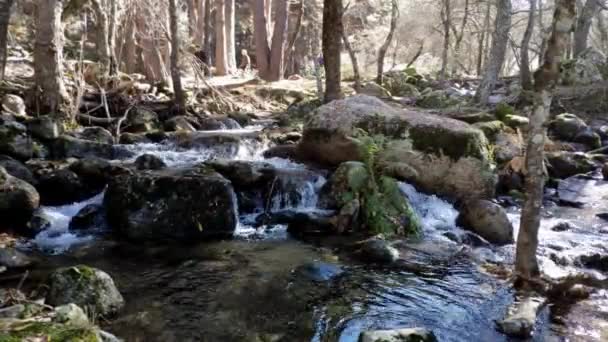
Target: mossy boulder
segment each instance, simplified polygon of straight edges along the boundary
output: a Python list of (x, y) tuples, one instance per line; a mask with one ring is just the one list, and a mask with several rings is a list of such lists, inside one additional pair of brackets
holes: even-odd
[(499, 205), (487, 200), (476, 200), (465, 203), (457, 219), (457, 224), (464, 228), (472, 231), (479, 235), (488, 241), (500, 245), (510, 244), (514, 242), (513, 231), (513, 227), (507, 216), (506, 211)]
[(424, 78), (417, 73), (415, 69), (411, 68), (404, 71), (393, 71), (385, 73), (384, 80), (384, 85), (391, 94), (395, 96), (400, 96), (417, 98), (421, 94), (416, 86), (424, 86)]
[(31, 158), (44, 156), (43, 149), (41, 145), (30, 137), (27, 133), (26, 126), (16, 121), (4, 121), (0, 118), (0, 153), (8, 155), (19, 160), (25, 161)]
[(581, 53), (577, 58), (566, 61), (561, 64), (561, 83), (565, 85), (588, 85), (597, 82), (601, 82), (604, 78), (608, 70), (608, 60), (603, 53), (594, 48), (590, 47)]
[(551, 152), (546, 154), (548, 165), (549, 176), (557, 178), (564, 179), (579, 174), (584, 174), (595, 170), (598, 166), (587, 154), (576, 152), (559, 151), (557, 152)]
[(40, 201), (40, 197), (36, 189), (28, 183), (18, 178), (9, 175), (4, 168), (0, 166), (0, 215), (3, 223), (14, 223), (20, 225), (24, 225), (28, 222), (39, 205)]
[(62, 135), (53, 142), (52, 149), (52, 155), (57, 159), (75, 157), (75, 158), (96, 157), (106, 159), (113, 159), (117, 154), (112, 145), (107, 143), (95, 141), (86, 140), (66, 135)]
[(7, 342), (40, 341), (77, 342), (103, 342), (96, 329), (92, 327), (78, 327), (52, 322), (37, 322), (20, 324), (17, 322), (6, 330), (0, 331), (0, 341)]
[(138, 107), (135, 107), (128, 113), (125, 124), (126, 129), (123, 131), (133, 133), (144, 133), (159, 129), (160, 127), (158, 115), (154, 112), (150, 110)]
[(428, 89), (428, 90), (422, 92), (420, 96), (416, 100), (416, 105), (423, 108), (436, 109), (445, 108), (449, 107), (458, 103), (458, 100), (450, 97), (448, 95), (444, 90), (432, 90)]
[(518, 128), (526, 131), (529, 125), (529, 119), (526, 117), (518, 115), (512, 114), (508, 114), (504, 116), (503, 120), (506, 125), (512, 128), (516, 129)]
[(584, 144), (592, 148), (597, 148), (601, 146), (601, 139), (599, 135), (581, 119), (575, 115), (570, 113), (564, 113), (555, 117), (555, 119), (551, 121), (549, 127), (552, 133), (558, 138), (565, 141)]
[(6, 112), (17, 117), (26, 117), (26, 107), (25, 103), (23, 99), (17, 95), (11, 94), (7, 94), (2, 97), (1, 110)]
[(44, 115), (33, 118), (27, 121), (27, 128), (31, 135), (42, 140), (49, 140), (56, 139), (63, 132), (63, 128), (57, 120), (53, 116), (49, 115)]
[(237, 222), (237, 208), (236, 197), (230, 182), (206, 165), (187, 168), (142, 171), (116, 176), (111, 180), (106, 191), (104, 202), (109, 222), (115, 231), (133, 240), (177, 240), (193, 242), (211, 238), (231, 237), (234, 232)]
[[(362, 130), (366, 131), (370, 136), (383, 135), (389, 143), (380, 154), (379, 159), (386, 163), (385, 167), (400, 171), (390, 175), (413, 182), (426, 190), (458, 198), (469, 196), (489, 197), (493, 195), (496, 179), (490, 159), (487, 140), (483, 132), (464, 122), (421, 112), (401, 110), (390, 106), (376, 98), (364, 95), (357, 95), (346, 99), (332, 102), (317, 109), (310, 117), (304, 128), (303, 136), (297, 148), (298, 158), (335, 166), (347, 161), (362, 160), (358, 141), (356, 135)], [(415, 170), (405, 174), (404, 170)], [(453, 170), (457, 170), (458, 174), (454, 175)]]
[(501, 132), (510, 130), (505, 124), (504, 122), (497, 120), (492, 121), (473, 123), (473, 127), (480, 129), (488, 139), (493, 139), (495, 135)]
[(83, 265), (68, 267), (58, 269), (51, 274), (48, 281), (49, 290), (46, 299), (49, 304), (55, 306), (64, 305), (73, 303), (92, 312), (101, 316), (110, 316), (116, 314), (124, 305), (124, 299), (116, 287), (113, 280), (108, 274), (101, 270)]
[(85, 127), (78, 131), (73, 133), (75, 137), (81, 139), (100, 143), (109, 144), (114, 144), (114, 138), (111, 132), (104, 128), (100, 127)]
[(374, 82), (365, 82), (358, 91), (358, 93), (381, 98), (386, 97), (390, 97), (391, 95), (390, 91), (378, 84)]

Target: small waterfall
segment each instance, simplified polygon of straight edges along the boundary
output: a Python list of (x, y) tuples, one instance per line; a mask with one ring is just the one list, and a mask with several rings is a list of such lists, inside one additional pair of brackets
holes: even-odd
[(432, 235), (456, 228), (456, 220), (458, 216), (458, 212), (452, 204), (434, 195), (428, 195), (417, 191), (414, 186), (400, 181), (399, 186), (400, 190), (406, 195), (420, 219), (425, 235)]
[(50, 222), (50, 227), (38, 234), (31, 242), (36, 247), (48, 253), (57, 254), (64, 252), (74, 245), (89, 241), (94, 237), (91, 235), (80, 235), (73, 232), (69, 231), (69, 225), (71, 220), (81, 209), (90, 204), (101, 204), (103, 201), (104, 194), (103, 192), (87, 200), (80, 202), (67, 205), (53, 207), (47, 206), (40, 207), (41, 215)]

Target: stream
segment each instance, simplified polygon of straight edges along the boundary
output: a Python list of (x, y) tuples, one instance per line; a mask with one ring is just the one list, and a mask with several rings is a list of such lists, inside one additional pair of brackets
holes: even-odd
[[(52, 225), (33, 239), (22, 243), (20, 247), (41, 252), (45, 260), (44, 267), (50, 271), (56, 267), (83, 263), (102, 269), (112, 276), (126, 300), (126, 307), (115, 320), (98, 322), (102, 327), (128, 341), (329, 341), (356, 342), (361, 331), (419, 326), (431, 329), (440, 341), (510, 341), (496, 330), (494, 321), (500, 319), (514, 296), (507, 280), (490, 274), (485, 266), (513, 262), (514, 246), (497, 247), (476, 240), (455, 224), (458, 213), (450, 203), (436, 196), (419, 193), (412, 185), (401, 183), (400, 188), (421, 218), (423, 232), (421, 241), (401, 243), (399, 248), (407, 262), (421, 265), (421, 271), (413, 273), (398, 266), (369, 266), (339, 249), (340, 238), (304, 242), (291, 238), (284, 225), (254, 227), (255, 217), (265, 209), (257, 207), (254, 213), (239, 214), (240, 221), (234, 239), (185, 246), (145, 245), (115, 240), (103, 224), (92, 231), (76, 233), (68, 229), (69, 219), (87, 204), (103, 202), (103, 192), (83, 202), (57, 207), (44, 207), (43, 212)], [(576, 262), (581, 255), (608, 254), (608, 225), (595, 216), (606, 207), (607, 185), (603, 181), (587, 206), (581, 209), (558, 206), (550, 201), (546, 202), (540, 237), (539, 255), (542, 269), (551, 276), (561, 276), (572, 271), (596, 272)], [(237, 150), (219, 152), (209, 148), (181, 148), (168, 143), (125, 145), (131, 160), (144, 153), (157, 155), (170, 167), (193, 165), (226, 153), (234, 160), (265, 161), (289, 174), (285, 181), (291, 182), (299, 196), (293, 196), (277, 191), (268, 205), (272, 212), (284, 210), (316, 211), (319, 190), (326, 180), (326, 172), (280, 158), (264, 159), (261, 154), (269, 145), (255, 138), (242, 139)], [(589, 299), (565, 308), (546, 307), (541, 313), (532, 341), (601, 341), (608, 330), (608, 292), (599, 290)], [(520, 212), (518, 206), (510, 206), (508, 212), (517, 232)], [(572, 229), (554, 232), (553, 227), (562, 222), (572, 223)], [(230, 131), (235, 134), (257, 132), (262, 126)], [(467, 244), (453, 242), (454, 238), (475, 241)]]

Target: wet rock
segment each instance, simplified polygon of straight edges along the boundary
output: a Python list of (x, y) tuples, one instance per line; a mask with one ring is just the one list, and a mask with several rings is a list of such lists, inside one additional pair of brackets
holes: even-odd
[(307, 263), (296, 268), (294, 272), (296, 275), (315, 282), (327, 282), (332, 280), (344, 274), (344, 270), (340, 266), (324, 262), (315, 261), (313, 262)]
[(576, 229), (577, 227), (571, 223), (567, 221), (563, 221), (558, 223), (551, 228), (551, 230), (557, 232), (570, 231)]
[(509, 308), (505, 318), (501, 321), (497, 321), (497, 328), (503, 333), (509, 336), (523, 338), (527, 338), (531, 336), (536, 320), (537, 314), (544, 304), (543, 299), (531, 297), (527, 297), (520, 300), (516, 300)]
[(245, 189), (270, 183), (276, 176), (276, 172), (274, 167), (270, 164), (262, 162), (255, 162), (241, 161), (222, 159), (216, 159), (209, 162), (208, 163), (213, 169), (231, 181), (234, 186), (238, 189)]
[(208, 238), (231, 237), (237, 225), (236, 198), (230, 182), (207, 166), (197, 166), (183, 169), (169, 169), (149, 171), (142, 171), (137, 173), (118, 175), (111, 180), (106, 191), (104, 202), (109, 223), (116, 231), (133, 240), (161, 240), (174, 239), (193, 242)]
[(495, 203), (485, 200), (475, 200), (465, 204), (457, 219), (457, 224), (474, 232), (490, 242), (495, 244), (502, 245), (509, 244), (514, 242), (513, 233), (513, 227), (509, 220), (505, 211), (502, 207)]
[(123, 133), (120, 135), (119, 142), (121, 144), (134, 144), (147, 143), (151, 143), (152, 141), (144, 134), (129, 133), (127, 132), (128, 133)]
[(501, 133), (497, 133), (494, 138), (494, 157), (497, 163), (502, 164), (510, 161), (514, 158), (522, 155), (523, 151), (523, 142), (519, 135), (515, 134)]
[(111, 132), (104, 128), (100, 127), (85, 127), (80, 131), (75, 133), (75, 136), (80, 139), (101, 143), (106, 144), (110, 144), (110, 145), (114, 143), (114, 138)]
[(465, 232), (461, 237), (461, 242), (465, 244), (475, 248), (482, 247), (491, 247), (489, 242), (480, 236), (474, 233), (470, 232)]
[(4, 168), (0, 166), (0, 217), (3, 217), (2, 221), (7, 223), (24, 224), (29, 221), (33, 213), (39, 207), (40, 197), (36, 189), (28, 183), (22, 180), (8, 174)]
[(573, 114), (567, 113), (559, 114), (554, 120), (552, 120), (549, 127), (554, 135), (560, 139), (566, 141), (580, 143), (584, 144), (592, 148), (597, 148), (601, 146), (601, 140), (599, 135), (592, 130), (584, 121)]
[(357, 93), (381, 98), (386, 97), (390, 97), (391, 93), (386, 89), (380, 85), (374, 82), (365, 82), (365, 83), (361, 85), (361, 90), (360, 88)]
[(438, 341), (434, 334), (429, 330), (422, 328), (408, 328), (406, 329), (384, 330), (368, 331), (362, 332), (359, 338), (359, 342), (436, 342)]
[(140, 156), (135, 160), (135, 165), (138, 170), (159, 170), (164, 168), (167, 166), (163, 160), (156, 156), (151, 154), (144, 154)]
[(0, 249), (0, 265), (6, 266), (8, 268), (23, 268), (32, 265), (33, 260), (25, 254), (19, 251), (14, 248), (5, 247)]
[(37, 189), (40, 193), (41, 201), (44, 205), (62, 205), (77, 202), (93, 196), (103, 190), (103, 184), (92, 186), (86, 183), (74, 172), (67, 168), (61, 168), (41, 175), (38, 179)]
[(26, 310), (26, 309), (25, 305), (21, 304), (17, 304), (5, 308), (1, 308), (0, 311), (0, 319), (20, 318)]
[(42, 150), (42, 146), (28, 136), (26, 128), (23, 124), (13, 121), (8, 122), (0, 123), (0, 153), (6, 154), (19, 160), (24, 161), (37, 156), (41, 155)]
[(196, 131), (196, 129), (191, 123), (186, 116), (176, 116), (172, 118), (171, 118), (164, 122), (164, 130), (167, 131)]
[(0, 155), (0, 167), (3, 167), (6, 171), (9, 174), (26, 182), (30, 184), (35, 185), (36, 181), (32, 173), (23, 163), (8, 156), (4, 155)]
[(602, 197), (608, 195), (608, 184), (602, 181), (595, 179), (591, 179), (584, 176), (575, 176), (559, 181), (557, 188), (557, 194), (559, 201), (562, 205), (567, 205), (575, 207), (581, 207), (587, 205), (587, 204), (601, 201)]
[(602, 169), (602, 173), (604, 180), (608, 181), (608, 163), (604, 164), (604, 165)]
[(417, 172), (415, 176), (405, 175), (398, 177), (412, 182), (424, 190), (456, 198), (473, 196), (484, 197), (493, 195), (497, 178), (491, 169), (486, 138), (482, 132), (461, 121), (419, 112), (398, 110), (376, 98), (363, 95), (356, 95), (343, 100), (335, 101), (318, 108), (310, 117), (304, 128), (303, 136), (298, 146), (298, 154), (301, 159), (314, 161), (324, 164), (336, 166), (345, 161), (361, 160), (360, 151), (355, 136), (359, 129), (366, 129), (370, 135), (384, 134), (390, 140), (379, 158), (386, 167), (400, 169), (399, 165), (406, 165)]
[(332, 225), (331, 218), (334, 213), (333, 211), (321, 211), (317, 212), (311, 211), (283, 210), (268, 214), (263, 214), (258, 216), (255, 222), (257, 226), (266, 225), (280, 225), (278, 224), (288, 225), (288, 232), (298, 237), (303, 237), (315, 235), (328, 235), (332, 230)]
[(69, 169), (79, 176), (86, 184), (97, 189), (103, 188), (111, 177), (121, 171), (119, 166), (112, 165), (110, 162), (104, 159), (93, 157), (89, 157), (80, 159), (69, 165)]
[(476, 113), (458, 113), (454, 115), (450, 115), (451, 118), (458, 120), (463, 121), (470, 124), (490, 122), (495, 121), (496, 117), (494, 115), (487, 112), (478, 112)]
[(114, 159), (115, 153), (112, 144), (90, 141), (77, 138), (65, 135), (64, 135), (57, 138), (53, 144), (52, 150), (54, 157), (59, 159), (62, 158), (77, 157), (75, 158), (96, 157), (106, 159)]
[(502, 121), (496, 120), (494, 121), (474, 123), (473, 127), (480, 129), (488, 139), (493, 139), (496, 134), (509, 130), (510, 130)]
[(59, 306), (54, 309), (55, 316), (53, 320), (58, 323), (68, 324), (69, 325), (79, 327), (85, 327), (90, 325), (90, 321), (85, 313), (82, 308), (77, 305), (73, 303), (68, 304)]
[(23, 234), (27, 237), (33, 238), (39, 233), (51, 227), (51, 223), (46, 215), (45, 216), (39, 208), (33, 214), (30, 220), (27, 222), (25, 230)]
[(376, 238), (372, 238), (363, 242), (360, 247), (359, 252), (360, 256), (367, 262), (380, 263), (394, 263), (399, 259), (400, 255), (399, 251), (395, 248), (391, 246), (390, 242), (380, 239)]
[(101, 223), (103, 220), (104, 213), (103, 206), (99, 204), (89, 204), (84, 207), (74, 216), (72, 218), (69, 224), (69, 230), (80, 230), (92, 228)]
[(550, 152), (546, 154), (546, 156), (548, 163), (548, 169), (550, 176), (562, 179), (581, 174), (587, 173), (595, 170), (597, 166), (585, 153), (573, 152), (559, 151), (561, 152)]
[(527, 117), (516, 115), (510, 114), (508, 114), (504, 116), (503, 120), (506, 125), (513, 128), (519, 128), (523, 130), (526, 130), (529, 125), (529, 120)]
[(46, 299), (50, 305), (58, 306), (73, 303), (79, 306), (102, 316), (109, 316), (117, 313), (124, 305), (124, 299), (116, 287), (111, 277), (106, 273), (101, 270), (83, 265), (63, 268), (58, 269), (51, 274), (48, 281), (49, 289)]
[(31, 135), (37, 138), (44, 140), (52, 140), (58, 138), (61, 134), (63, 130), (61, 126), (56, 119), (49, 115), (35, 117), (27, 121), (27, 126), (29, 131)]
[(580, 256), (577, 260), (577, 263), (585, 267), (595, 269), (604, 272), (608, 272), (608, 255), (604, 255), (597, 253), (593, 254)]
[(596, 214), (597, 217), (605, 221), (608, 221), (608, 212), (603, 212), (605, 213), (600, 213)]
[(219, 131), (214, 132), (204, 131), (191, 132), (181, 131), (180, 132), (168, 133), (168, 140), (183, 148), (205, 148), (213, 150), (213, 153), (219, 158), (231, 158), (236, 155), (241, 139), (248, 138), (257, 138), (260, 133), (258, 132), (241, 132)]
[(143, 133), (159, 129), (159, 121), (158, 116), (155, 112), (139, 107), (134, 107), (129, 113), (126, 120), (123, 131), (133, 133)]
[(561, 82), (565, 85), (588, 85), (597, 82), (603, 81), (602, 72), (606, 66), (606, 56), (601, 52), (591, 47), (584, 51), (576, 58), (562, 63), (561, 66), (561, 75), (560, 73)]
[(2, 110), (7, 112), (12, 115), (19, 117), (23, 117), (27, 115), (26, 112), (26, 108), (24, 100), (20, 97), (16, 95), (12, 94), (6, 94), (2, 99)]
[(297, 160), (297, 147), (294, 145), (279, 145), (270, 148), (263, 153), (264, 158), (281, 158), (286, 159)]

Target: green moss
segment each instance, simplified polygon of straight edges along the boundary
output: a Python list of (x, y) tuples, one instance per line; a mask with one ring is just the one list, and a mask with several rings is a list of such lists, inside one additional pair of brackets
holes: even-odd
[(514, 115), (515, 111), (513, 107), (503, 102), (501, 102), (497, 104), (495, 112), (496, 116), (501, 120), (505, 120), (503, 119), (508, 115)]
[(475, 127), (481, 130), (485, 135), (488, 139), (493, 139), (496, 134), (503, 131), (507, 130), (507, 127), (504, 122), (497, 120), (493, 121), (485, 122), (480, 122), (473, 125)]
[(96, 330), (92, 328), (73, 327), (71, 326), (53, 323), (39, 322), (34, 322), (32, 323), (24, 323), (14, 327), (8, 332), (4, 332), (0, 333), (0, 341), (5, 342), (20, 342), (28, 338), (39, 337), (51, 342), (99, 342)]
[(418, 128), (414, 127), (408, 131), (413, 142), (413, 148), (420, 151), (433, 153), (437, 155), (445, 155), (450, 157), (454, 160), (458, 160), (462, 157), (472, 157), (484, 160), (488, 160), (487, 141), (484, 135), (477, 131), (468, 129), (455, 131), (446, 129), (439, 127), (426, 127), (422, 126)]

